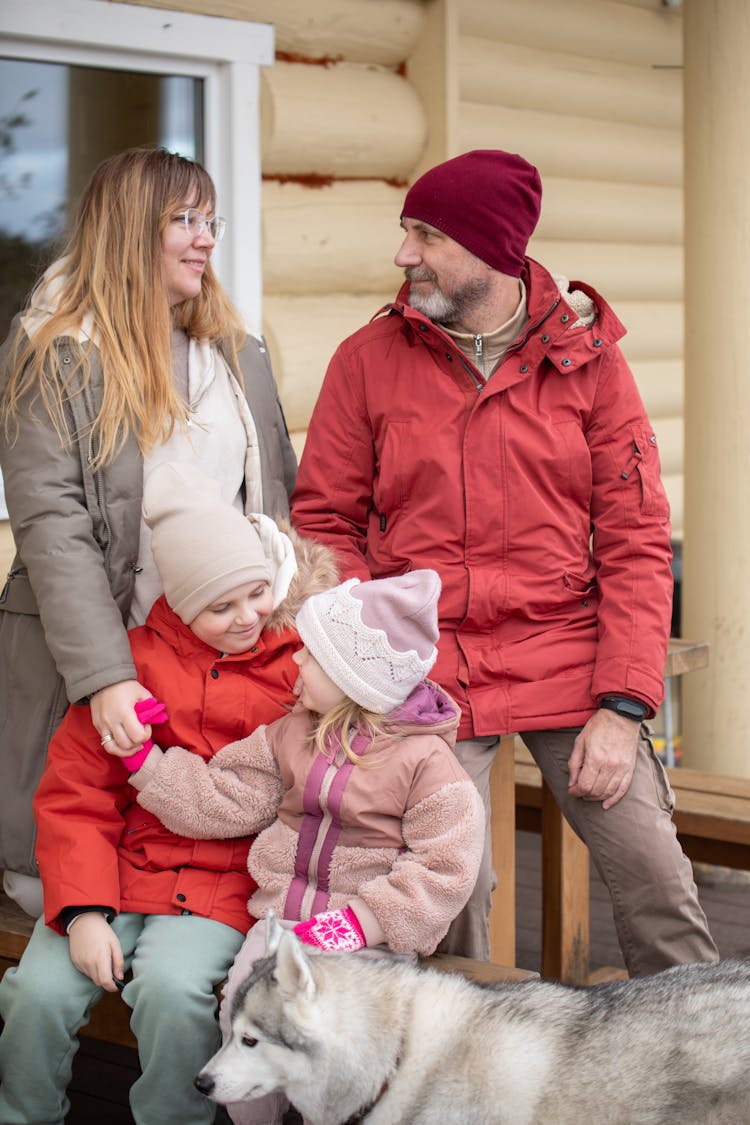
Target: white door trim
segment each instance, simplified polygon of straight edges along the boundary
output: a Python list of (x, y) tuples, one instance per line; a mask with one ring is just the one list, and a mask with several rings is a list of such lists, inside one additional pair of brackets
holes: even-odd
[(189, 75), (205, 80), (205, 163), (215, 182), (221, 210), (231, 223), (216, 261), (218, 275), (255, 333), (260, 331), (262, 307), (261, 252), (261, 183), (259, 113), (259, 67), (274, 63), (274, 27), (270, 25), (97, 0), (0, 0), (0, 54), (12, 57)]

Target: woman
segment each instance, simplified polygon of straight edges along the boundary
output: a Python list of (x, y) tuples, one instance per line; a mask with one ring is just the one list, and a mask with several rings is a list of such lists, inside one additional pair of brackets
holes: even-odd
[(285, 517), (297, 467), (264, 345), (251, 336), (211, 270), (210, 255), (226, 224), (215, 212), (214, 184), (200, 164), (160, 149), (133, 149), (108, 159), (96, 169), (80, 201), (65, 254), (44, 275), (0, 352), (0, 460), (17, 555), (0, 599), (0, 855), (6, 890), (33, 914), (42, 910), (36, 875), (32, 797), (44, 765), (47, 745), (69, 703), (87, 704), (103, 744), (134, 751), (151, 732), (136, 719), (133, 704), (151, 694), (136, 678), (126, 628), (142, 624), (161, 587), (141, 514), (143, 475), (161, 461), (190, 461), (220, 484), (223, 497), (245, 510)]

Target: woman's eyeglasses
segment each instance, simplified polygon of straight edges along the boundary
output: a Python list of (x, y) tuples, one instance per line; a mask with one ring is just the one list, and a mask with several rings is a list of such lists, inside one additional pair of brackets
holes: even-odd
[(225, 233), (226, 225), (226, 219), (220, 216), (208, 219), (206, 215), (196, 208), (189, 208), (175, 218), (183, 221), (186, 229), (191, 238), (199, 237), (207, 228), (214, 241), (219, 242)]

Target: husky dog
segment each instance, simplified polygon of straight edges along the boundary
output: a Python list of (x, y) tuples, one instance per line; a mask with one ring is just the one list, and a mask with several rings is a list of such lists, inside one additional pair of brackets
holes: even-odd
[(581, 989), (538, 979), (484, 987), (460, 977), (384, 959), (376, 960), (349, 953), (310, 953), (291, 932), (268, 920), (268, 956), (258, 962), (234, 1001), (231, 1038), (196, 1077), (196, 1088), (217, 1102), (234, 1102), (282, 1090), (311, 1125), (606, 1125), (744, 1125), (750, 1122), (750, 962), (736, 961), (678, 966), (649, 977)]

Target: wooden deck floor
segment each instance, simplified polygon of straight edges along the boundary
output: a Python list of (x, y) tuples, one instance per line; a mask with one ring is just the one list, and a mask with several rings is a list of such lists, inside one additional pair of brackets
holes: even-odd
[[(75, 1063), (68, 1125), (133, 1125), (127, 1106), (127, 1092), (138, 1071), (135, 1052), (122, 1048), (116, 1048), (84, 1038)], [(741, 876), (721, 882), (710, 883), (703, 880), (699, 871), (699, 896), (722, 957), (750, 952), (750, 883)], [(541, 914), (540, 837), (520, 831), (517, 835), (518, 872), (517, 883), (517, 964), (523, 968), (539, 970), (541, 954)], [(602, 966), (622, 967), (623, 963), (615, 933), (608, 895), (594, 871), (591, 880), (591, 968)]]

